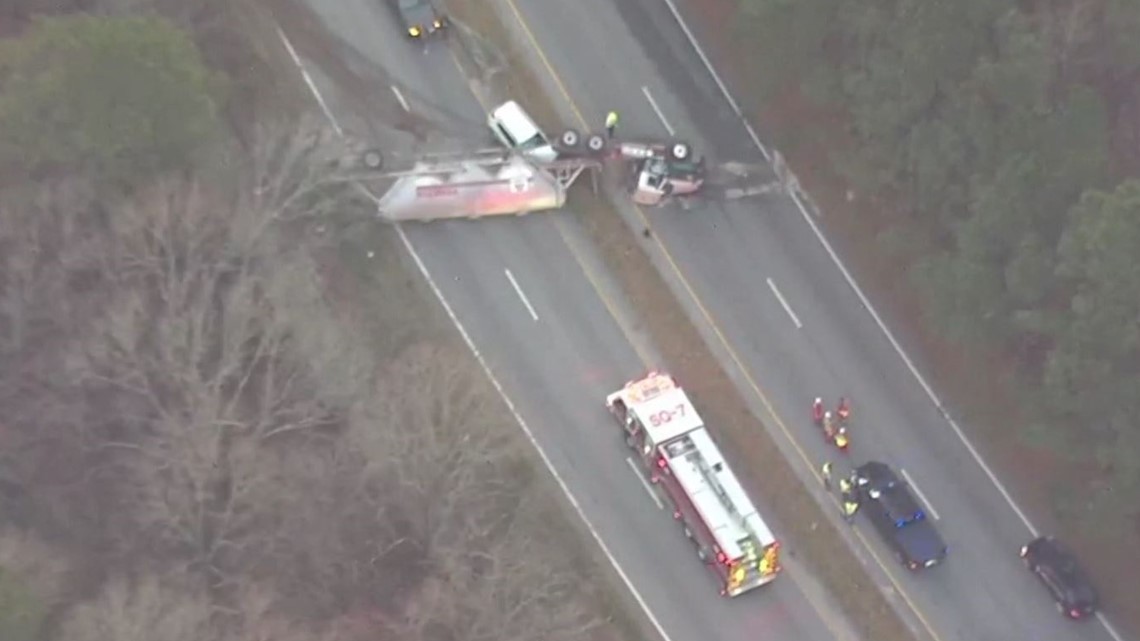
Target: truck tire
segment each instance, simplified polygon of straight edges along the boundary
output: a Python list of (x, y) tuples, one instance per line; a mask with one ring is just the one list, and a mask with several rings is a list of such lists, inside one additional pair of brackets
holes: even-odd
[(580, 133), (573, 129), (567, 129), (559, 136), (559, 143), (562, 148), (568, 150), (573, 150), (577, 148), (581, 141)]
[(606, 140), (601, 134), (592, 134), (587, 138), (586, 145), (587, 149), (595, 154), (603, 151), (606, 146)]
[(691, 155), (692, 151), (689, 145), (683, 142), (673, 142), (669, 148), (669, 159), (679, 161), (687, 160)]
[(380, 170), (383, 166), (383, 156), (379, 150), (370, 149), (364, 151), (361, 157), (363, 165), (367, 168), (373, 170)]

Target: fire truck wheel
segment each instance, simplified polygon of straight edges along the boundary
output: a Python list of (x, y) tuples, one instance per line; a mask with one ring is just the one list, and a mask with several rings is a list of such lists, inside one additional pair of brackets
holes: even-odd
[(580, 136), (578, 132), (572, 129), (567, 129), (560, 136), (559, 140), (562, 147), (568, 149), (573, 149), (577, 147), (580, 141)]
[(697, 555), (700, 560), (707, 563), (709, 558), (707, 551), (703, 548), (698, 548)]
[(689, 539), (691, 540), (693, 539), (693, 535), (690, 529), (687, 526), (682, 528), (685, 536)]
[(587, 138), (586, 147), (592, 152), (600, 152), (604, 150), (606, 143), (605, 138), (598, 134), (592, 134)]
[(679, 161), (688, 159), (691, 154), (691, 150), (688, 144), (683, 142), (675, 142), (669, 147), (670, 159)]

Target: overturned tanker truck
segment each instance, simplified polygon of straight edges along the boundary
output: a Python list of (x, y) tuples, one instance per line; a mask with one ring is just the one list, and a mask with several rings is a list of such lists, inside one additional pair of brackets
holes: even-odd
[(393, 181), (378, 202), (379, 217), (395, 222), (449, 218), (476, 218), (495, 215), (520, 215), (564, 206), (568, 189), (583, 172), (617, 167), (624, 169), (625, 183), (634, 203), (653, 207), (675, 198), (705, 193), (713, 197), (733, 198), (764, 193), (780, 187), (771, 181), (756, 185), (756, 179), (771, 173), (768, 168), (729, 163), (710, 171), (705, 158), (695, 154), (690, 144), (676, 140), (661, 142), (610, 139), (598, 134), (580, 135), (576, 130), (565, 130), (552, 142), (513, 100), (490, 113), (488, 124), (502, 147), (466, 153), (435, 154), (418, 159), (410, 169), (384, 174)]
[(524, 155), (504, 150), (487, 150), (468, 154), (443, 154), (420, 159), (410, 170), (389, 174), (395, 181), (378, 201), (378, 210), (381, 217), (396, 222), (445, 218), (474, 218), (497, 215), (520, 215), (535, 211), (561, 208), (565, 203), (567, 189), (582, 172), (592, 167), (593, 163), (557, 160), (539, 164)]

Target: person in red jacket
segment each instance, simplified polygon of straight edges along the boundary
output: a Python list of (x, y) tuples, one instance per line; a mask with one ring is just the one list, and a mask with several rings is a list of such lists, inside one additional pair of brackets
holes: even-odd
[(851, 412), (850, 403), (846, 397), (840, 397), (839, 400), (836, 412), (840, 424), (846, 425), (850, 417)]

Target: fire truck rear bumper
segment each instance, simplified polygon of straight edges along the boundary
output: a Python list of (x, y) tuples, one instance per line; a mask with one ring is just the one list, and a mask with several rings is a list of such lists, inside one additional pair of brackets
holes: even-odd
[(750, 591), (761, 587), (775, 580), (779, 573), (774, 573), (760, 578), (725, 591), (725, 595), (729, 597), (735, 597)]

